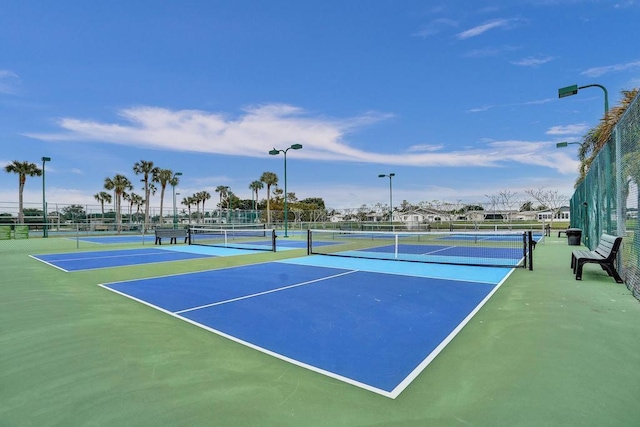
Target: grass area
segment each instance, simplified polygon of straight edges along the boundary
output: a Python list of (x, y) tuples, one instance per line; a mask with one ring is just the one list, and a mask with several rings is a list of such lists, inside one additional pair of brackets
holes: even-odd
[[(361, 426), (551, 425), (568, 426), (636, 425), (639, 418), (640, 372), (640, 303), (596, 266), (586, 266), (582, 281), (574, 281), (569, 265), (571, 247), (553, 235), (537, 247), (534, 272), (518, 269), (427, 369), (394, 401), (255, 351), (96, 286), (100, 283), (215, 268), (303, 255), (305, 250), (300, 250), (69, 273), (62, 272), (30, 258), (29, 254), (95, 250), (96, 245), (59, 238), (0, 241), (1, 266), (0, 299), (0, 426), (90, 425)], [(107, 248), (132, 247), (111, 245)]]

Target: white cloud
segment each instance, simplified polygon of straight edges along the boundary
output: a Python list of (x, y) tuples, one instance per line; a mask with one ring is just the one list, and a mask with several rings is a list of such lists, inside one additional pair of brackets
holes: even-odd
[(582, 123), (579, 124), (561, 125), (551, 127), (546, 133), (548, 135), (581, 135), (587, 132), (589, 128), (588, 124)]
[(545, 56), (547, 57), (533, 58), (535, 57), (524, 58), (518, 61), (512, 61), (511, 63), (515, 65), (524, 66), (538, 66), (549, 62), (553, 60), (554, 58), (550, 56)]
[[(94, 141), (152, 149), (256, 157), (266, 157), (269, 147), (281, 147), (300, 142), (305, 148), (296, 153), (296, 157), (316, 161), (356, 162), (406, 166), (487, 167), (501, 166), (507, 162), (542, 165), (553, 168), (558, 168), (546, 153), (553, 142), (502, 141), (446, 152), (442, 150), (443, 146), (424, 144), (411, 146), (406, 152), (388, 153), (366, 151), (351, 147), (346, 140), (347, 134), (386, 119), (392, 115), (372, 112), (346, 119), (335, 119), (311, 116), (299, 108), (289, 105), (276, 104), (247, 108), (241, 115), (234, 117), (223, 114), (192, 110), (171, 110), (153, 107), (143, 107), (131, 108), (121, 111), (122, 123), (108, 123), (70, 118), (60, 119), (59, 124), (64, 131), (50, 134), (29, 134), (28, 136), (42, 140), (78, 142)], [(549, 134), (570, 133), (579, 133), (578, 124), (567, 127), (555, 127)]]
[(618, 2), (614, 4), (614, 8), (619, 9), (631, 7), (633, 7), (636, 2), (634, 1), (636, 0), (627, 0), (619, 2)]
[(464, 31), (457, 34), (457, 39), (463, 40), (474, 37), (478, 36), (492, 29), (499, 28), (507, 27), (511, 24), (512, 20), (508, 19), (496, 19), (486, 23), (472, 28)]
[(504, 53), (515, 51), (522, 48), (518, 46), (513, 46), (508, 45), (504, 46), (487, 46), (480, 49), (471, 50), (463, 55), (464, 57), (477, 58), (493, 57), (498, 56)]
[(442, 144), (418, 144), (420, 145), (415, 145), (411, 146), (406, 150), (409, 152), (432, 152), (441, 150), (445, 146)]
[(599, 67), (593, 67), (581, 72), (581, 74), (590, 77), (598, 77), (608, 73), (619, 72), (634, 69), (640, 67), (640, 60), (636, 61), (621, 64), (617, 64)]
[(496, 106), (489, 105), (485, 105), (485, 106), (473, 108), (468, 110), (466, 110), (466, 112), (473, 113), (475, 113), (487, 111), (495, 107)]
[(15, 73), (9, 70), (0, 70), (0, 94), (7, 94), (14, 95), (18, 93), (18, 85), (20, 81), (19, 76)]
[(440, 18), (432, 21), (427, 24), (420, 30), (412, 34), (413, 36), (422, 37), (428, 37), (437, 34), (446, 29), (452, 27), (454, 28), (458, 26), (457, 22), (453, 20), (444, 18)]
[(465, 111), (471, 113), (475, 113), (487, 111), (494, 108), (510, 107), (519, 106), (540, 105), (548, 103), (555, 100), (554, 98), (548, 98), (544, 99), (528, 101), (519, 103), (515, 103), (498, 105), (487, 105), (480, 107), (476, 107)]

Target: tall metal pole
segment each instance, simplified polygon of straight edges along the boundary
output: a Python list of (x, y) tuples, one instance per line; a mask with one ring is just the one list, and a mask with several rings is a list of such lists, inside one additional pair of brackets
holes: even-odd
[(43, 179), (42, 184), (43, 206), (43, 223), (44, 221), (43, 230), (43, 236), (44, 238), (48, 237), (47, 220), (47, 208), (46, 204), (45, 185), (45, 163), (52, 159), (49, 157), (42, 157), (43, 166), (42, 169), (42, 177)]
[(258, 202), (254, 199), (255, 195), (255, 192), (253, 188), (251, 189), (252, 193), (253, 210), (252, 215), (253, 219), (253, 223), (256, 223), (257, 214), (256, 209), (256, 202)]
[(284, 237), (288, 237), (288, 210), (287, 187), (287, 161), (286, 163), (288, 149), (284, 151), (284, 225), (285, 233)]
[(177, 184), (177, 177), (182, 175), (182, 173), (180, 172), (175, 172), (173, 180), (172, 178), (173, 196), (173, 219), (174, 229), (177, 224), (177, 214), (176, 197), (176, 193), (175, 188)]
[(392, 229), (394, 229), (393, 222), (393, 218), (392, 216), (393, 212), (393, 208), (392, 199), (393, 201), (392, 192), (392, 177), (395, 176), (395, 173), (390, 173), (388, 174), (379, 174), (378, 177), (381, 178), (389, 177), (390, 183), (389, 182), (390, 195), (389, 220), (392, 226)]
[(232, 193), (229, 188), (230, 187), (227, 187), (228, 207), (228, 213), (229, 211), (230, 218), (229, 222), (232, 223), (233, 223), (232, 199)]
[(609, 110), (608, 96), (608, 92), (606, 88), (602, 85), (598, 84), (591, 84), (589, 85), (581, 86), (577, 89), (589, 88), (590, 87), (598, 87), (602, 89), (604, 93), (604, 106), (605, 114), (606, 116)]
[(271, 155), (277, 155), (280, 153), (284, 153), (284, 216), (284, 237), (288, 237), (288, 206), (287, 183), (287, 165), (286, 160), (287, 150), (292, 149), (297, 150), (302, 148), (302, 144), (294, 144), (284, 150), (279, 150), (274, 148), (268, 152)]
[(176, 185), (172, 185), (173, 191), (173, 219), (174, 229), (177, 222), (176, 201), (175, 186)]
[(389, 176), (390, 184), (389, 182), (390, 192), (390, 219), (393, 229), (393, 208), (392, 199), (393, 201), (392, 194), (392, 178), (393, 174), (390, 174)]

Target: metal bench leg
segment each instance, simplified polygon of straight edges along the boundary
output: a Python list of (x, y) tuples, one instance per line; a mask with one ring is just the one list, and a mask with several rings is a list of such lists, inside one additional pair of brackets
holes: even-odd
[(623, 283), (622, 279), (613, 265), (607, 264), (601, 264), (602, 268), (607, 272), (609, 276), (614, 278), (617, 283)]

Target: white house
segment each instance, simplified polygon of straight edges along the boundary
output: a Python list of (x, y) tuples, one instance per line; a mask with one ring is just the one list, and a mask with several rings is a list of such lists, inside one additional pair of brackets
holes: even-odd
[(551, 221), (552, 215), (554, 220), (570, 221), (570, 208), (567, 206), (562, 206), (557, 212), (554, 217), (552, 210), (541, 211), (537, 213), (537, 220), (541, 222), (546, 221)]

